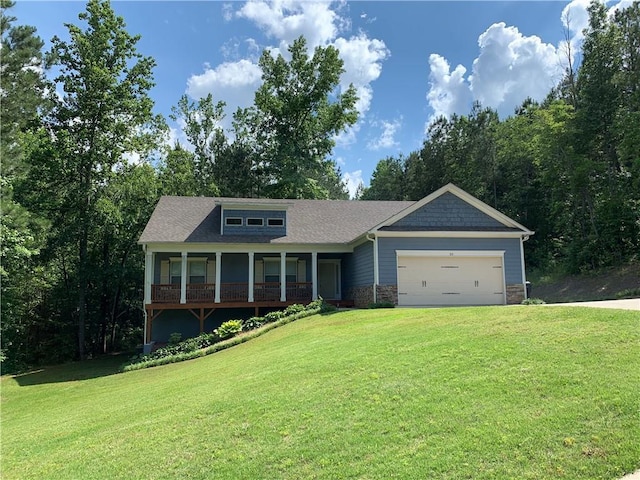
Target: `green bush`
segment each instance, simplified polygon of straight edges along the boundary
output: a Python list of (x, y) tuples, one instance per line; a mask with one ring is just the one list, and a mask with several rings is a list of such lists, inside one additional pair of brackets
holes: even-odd
[(181, 342), (182, 336), (182, 334), (178, 332), (174, 332), (169, 336), (168, 343), (170, 345), (176, 345)]
[(638, 288), (631, 288), (620, 291), (615, 294), (616, 299), (622, 299), (640, 297), (640, 287)]
[(221, 324), (214, 332), (221, 339), (226, 339), (234, 336), (242, 330), (242, 320), (230, 320)]
[(368, 306), (369, 309), (388, 308), (395, 308), (395, 304), (392, 302), (377, 302), (373, 303), (370, 303)]
[(293, 315), (301, 312), (305, 310), (306, 306), (299, 304), (293, 304), (289, 306), (284, 310), (284, 314), (287, 315)]
[(275, 311), (267, 313), (264, 317), (265, 323), (271, 323), (276, 321), (279, 320), (285, 316), (284, 312), (282, 311)]
[(264, 318), (262, 317), (251, 317), (251, 318), (244, 320), (243, 321), (243, 330), (247, 331), (248, 330), (252, 330), (261, 327), (265, 322)]
[(529, 298), (524, 300), (520, 303), (523, 305), (536, 305), (545, 304), (547, 303), (543, 300), (539, 298)]

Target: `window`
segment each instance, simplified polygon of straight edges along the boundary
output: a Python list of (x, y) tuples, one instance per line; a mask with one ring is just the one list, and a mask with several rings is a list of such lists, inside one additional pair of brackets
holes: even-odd
[(264, 225), (264, 221), (263, 218), (247, 218), (247, 226), (262, 226)]
[(279, 226), (283, 226), (284, 224), (284, 219), (280, 218), (269, 218), (267, 221), (267, 225), (271, 227)]
[(179, 260), (175, 261), (171, 261), (170, 264), (170, 283), (173, 284), (180, 284), (181, 282), (181, 262), (182, 261)]
[[(265, 283), (280, 283), (280, 259), (269, 259), (265, 258), (264, 267), (264, 279)], [(288, 259), (286, 262), (286, 283), (293, 283), (297, 282), (297, 259)]]
[(192, 261), (188, 263), (189, 269), (188, 283), (193, 284), (204, 284), (206, 280), (206, 261)]
[(227, 217), (225, 220), (225, 225), (230, 226), (242, 226), (243, 222), (242, 223), (242, 218), (238, 217)]

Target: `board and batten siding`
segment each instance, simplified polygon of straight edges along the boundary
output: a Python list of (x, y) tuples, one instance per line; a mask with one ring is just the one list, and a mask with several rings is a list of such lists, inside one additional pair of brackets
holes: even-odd
[[(286, 210), (253, 210), (249, 209), (245, 210), (237, 209), (223, 209), (223, 235), (276, 236), (285, 236), (287, 231), (286, 224)], [(255, 226), (247, 225), (247, 218), (259, 218), (263, 219), (263, 226)], [(226, 225), (226, 218), (242, 218), (242, 226)], [(268, 226), (268, 219), (283, 219), (283, 226)]]
[(471, 250), (486, 251), (505, 251), (504, 257), (505, 279), (507, 284), (523, 284), (521, 257), (520, 253), (521, 243), (519, 238), (508, 238), (504, 239), (494, 238), (378, 238), (379, 258), (379, 279), (381, 285), (395, 285), (397, 280), (396, 250), (436, 250), (453, 251), (460, 250), (467, 251)]
[(454, 228), (485, 227), (504, 227), (504, 225), (494, 218), (488, 215), (451, 193), (447, 192), (428, 203), (417, 210), (400, 219), (387, 229), (394, 230), (412, 229), (417, 227), (424, 228), (441, 228), (445, 227)]
[(355, 247), (349, 263), (352, 273), (350, 277), (351, 284), (350, 287), (354, 287), (369, 286), (373, 285), (374, 279), (373, 243), (373, 242), (368, 241), (356, 247)]

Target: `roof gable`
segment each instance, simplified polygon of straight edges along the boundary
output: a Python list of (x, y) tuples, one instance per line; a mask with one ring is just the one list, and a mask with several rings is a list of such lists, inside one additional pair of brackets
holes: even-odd
[(477, 230), (511, 231), (518, 230), (527, 235), (534, 234), (530, 230), (451, 183), (450, 183), (417, 202), (378, 225), (374, 230), (403, 230), (407, 231), (428, 230), (454, 231)]

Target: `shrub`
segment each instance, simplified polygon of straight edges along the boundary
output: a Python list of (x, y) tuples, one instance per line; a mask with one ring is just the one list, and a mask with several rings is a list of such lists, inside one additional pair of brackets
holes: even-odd
[(543, 300), (539, 298), (529, 298), (524, 300), (520, 303), (523, 305), (536, 305), (545, 304), (547, 303)]
[(270, 323), (279, 320), (285, 316), (284, 312), (280, 311), (275, 311), (267, 313), (264, 317), (265, 323)]
[(174, 332), (169, 336), (168, 343), (170, 345), (176, 345), (181, 342), (182, 334), (178, 332)]
[(230, 320), (221, 324), (214, 332), (221, 339), (226, 339), (234, 336), (242, 330), (242, 320)]
[(631, 288), (625, 289), (616, 293), (615, 295), (616, 299), (622, 299), (640, 297), (640, 287), (638, 288)]
[(392, 302), (377, 302), (373, 303), (370, 303), (368, 306), (369, 309), (388, 308), (395, 308), (395, 304)]
[(301, 312), (305, 310), (306, 306), (299, 304), (293, 304), (289, 306), (284, 310), (284, 314), (287, 315), (293, 315)]
[(262, 317), (251, 317), (251, 318), (244, 320), (243, 321), (243, 330), (252, 330), (261, 327), (265, 322), (264, 318)]

